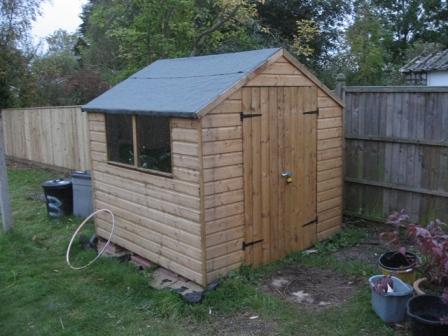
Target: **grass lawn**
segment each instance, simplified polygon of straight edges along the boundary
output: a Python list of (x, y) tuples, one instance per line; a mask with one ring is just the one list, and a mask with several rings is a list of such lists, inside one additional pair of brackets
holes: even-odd
[[(173, 292), (154, 290), (148, 286), (148, 274), (140, 271), (130, 264), (107, 259), (102, 259), (87, 269), (80, 271), (70, 270), (65, 263), (65, 253), (69, 238), (79, 223), (79, 219), (50, 220), (47, 216), (44, 203), (36, 197), (41, 192), (40, 185), (42, 181), (59, 175), (44, 170), (20, 168), (12, 168), (8, 171), (14, 214), (15, 228), (7, 234), (0, 233), (0, 335), (186, 335), (190, 334), (299, 335), (394, 335), (394, 330), (384, 325), (370, 309), (370, 295), (367, 283), (359, 288), (354, 296), (339, 306), (320, 310), (311, 310), (273, 296), (259, 289), (260, 280), (286, 264), (298, 264), (330, 269), (344, 274), (361, 276), (366, 279), (374, 271), (371, 267), (360, 262), (340, 262), (331, 253), (342, 247), (354, 244), (363, 236), (361, 230), (351, 229), (347, 230), (331, 241), (318, 245), (319, 253), (308, 255), (297, 253), (280, 262), (254, 270), (244, 269), (227, 277), (218, 289), (207, 294), (202, 304), (194, 305), (185, 303)], [(76, 247), (72, 253), (76, 256), (74, 263), (79, 264), (92, 258), (96, 253)], [(235, 320), (241, 327), (239, 332), (227, 328)], [(260, 316), (255, 321), (248, 318), (253, 315)]]

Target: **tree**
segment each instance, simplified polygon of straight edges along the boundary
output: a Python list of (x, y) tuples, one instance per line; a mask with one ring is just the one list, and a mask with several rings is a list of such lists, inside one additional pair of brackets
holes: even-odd
[(267, 33), (257, 22), (257, 15), (255, 5), (245, 0), (131, 0), (126, 2), (115, 0), (92, 0), (83, 8), (81, 31), (81, 37), (77, 47), (82, 58), (82, 64), (99, 69), (102, 77), (110, 83), (120, 80), (144, 66), (160, 58), (178, 57), (208, 53), (252, 49), (262, 45), (264, 40), (261, 36)]
[(373, 85), (384, 84), (384, 74), (386, 69), (386, 65), (389, 61), (386, 46), (391, 40), (391, 33), (385, 29), (380, 18), (369, 0), (356, 1), (355, 18), (354, 23), (347, 29), (347, 39), (350, 47), (350, 51), (354, 58), (356, 72), (348, 74), (348, 82), (355, 83), (359, 85)]
[(401, 64), (406, 61), (406, 56), (407, 50), (413, 46), (418, 40), (421, 43), (438, 43), (447, 48), (448, 46), (448, 6), (447, 1), (443, 0), (373, 0), (373, 3), (379, 16), (383, 18), (385, 28), (391, 32), (393, 37), (388, 48), (391, 52), (394, 63)]
[(316, 38), (319, 33), (319, 29), (317, 27), (315, 22), (311, 20), (302, 20), (297, 22), (297, 33), (295, 37), (292, 45), (292, 49), (295, 54), (300, 56), (307, 57), (312, 56), (314, 50), (312, 46), (311, 47), (311, 42)]
[(17, 47), (19, 44), (29, 32), (32, 23), (40, 14), (40, 6), (46, 0), (0, 0), (0, 46), (5, 47)]
[[(220, 50), (221, 51), (234, 51), (243, 48), (247, 48), (256, 44), (258, 34), (267, 33), (266, 29), (257, 26), (257, 14), (255, 5), (245, 0), (224, 0), (212, 1), (209, 0), (205, 1), (196, 1), (197, 10), (200, 14), (196, 22), (191, 55)], [(249, 30), (255, 27), (252, 31), (253, 36)]]
[(343, 35), (344, 23), (351, 11), (351, 2), (347, 0), (323, 0), (319, 1), (307, 0), (302, 1), (292, 0), (268, 0), (256, 3), (262, 25), (268, 27), (272, 33), (281, 41), (283, 46), (289, 46), (302, 37), (297, 35), (300, 25), (304, 22), (312, 22), (318, 33), (313, 35), (306, 43), (308, 48), (313, 51), (310, 56), (298, 55), (300, 60), (317, 71), (321, 69), (323, 63), (330, 58), (333, 53), (338, 49), (340, 43), (340, 39)]
[(40, 7), (44, 0), (0, 0), (0, 108), (15, 106), (22, 106), (30, 104), (34, 89), (30, 71), (28, 65), (33, 56), (32, 47), (31, 49), (28, 34), (32, 23), (40, 13)]
[(402, 62), (407, 48), (416, 40), (421, 33), (423, 26), (421, 19), (422, 11), (421, 0), (373, 0), (372, 4), (375, 8), (377, 15), (383, 19), (384, 28), (390, 31), (392, 35), (392, 38), (389, 42), (388, 48), (391, 52), (392, 60), (397, 63)]
[(108, 87), (104, 81), (102, 81), (97, 70), (86, 67), (81, 67), (76, 54), (75, 49), (79, 37), (77, 33), (71, 34), (63, 30), (58, 30), (46, 38), (47, 48), (46, 53), (37, 57), (31, 64), (31, 70), (36, 81), (36, 93), (34, 100), (34, 105), (65, 105), (84, 104), (106, 90)]
[(31, 64), (31, 70), (35, 78), (37, 87), (34, 104), (39, 106), (48, 105), (63, 105), (72, 104), (71, 99), (64, 93), (64, 87), (67, 81), (78, 68), (78, 64), (77, 59), (74, 53), (74, 48), (77, 38), (75, 34), (70, 34), (63, 30), (58, 30), (46, 38), (46, 42), (48, 47), (46, 53), (35, 58)]
[(423, 14), (421, 19), (422, 21), (422, 31), (418, 34), (417, 38), (421, 41), (432, 43), (437, 43), (446, 48), (448, 48), (448, 2), (445, 0), (423, 0)]

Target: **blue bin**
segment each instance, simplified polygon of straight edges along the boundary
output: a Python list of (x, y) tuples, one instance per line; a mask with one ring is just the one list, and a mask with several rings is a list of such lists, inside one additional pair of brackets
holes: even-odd
[(373, 309), (382, 320), (387, 323), (397, 323), (402, 321), (405, 319), (407, 303), (413, 294), (413, 288), (396, 277), (392, 277), (394, 292), (381, 294), (376, 293), (373, 289), (375, 283), (385, 276), (383, 275), (376, 275), (369, 278), (372, 295), (372, 299), (371, 300)]

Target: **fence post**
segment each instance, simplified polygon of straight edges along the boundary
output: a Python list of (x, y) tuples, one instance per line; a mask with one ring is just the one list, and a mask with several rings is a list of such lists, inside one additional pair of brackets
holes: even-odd
[(336, 95), (342, 99), (344, 102), (345, 100), (345, 95), (346, 79), (345, 75), (343, 73), (339, 73), (336, 78), (336, 86), (335, 91)]
[(5, 156), (4, 140), (3, 131), (3, 122), (1, 116), (1, 110), (0, 113), (0, 209), (3, 226), (3, 230), (7, 231), (11, 228), (13, 223), (12, 218), (11, 207), (8, 184), (6, 163)]

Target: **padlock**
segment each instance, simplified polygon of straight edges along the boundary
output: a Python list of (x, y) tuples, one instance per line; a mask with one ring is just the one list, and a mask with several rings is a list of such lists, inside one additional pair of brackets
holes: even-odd
[(292, 181), (292, 177), (287, 177), (286, 181), (287, 183), (291, 183)]

